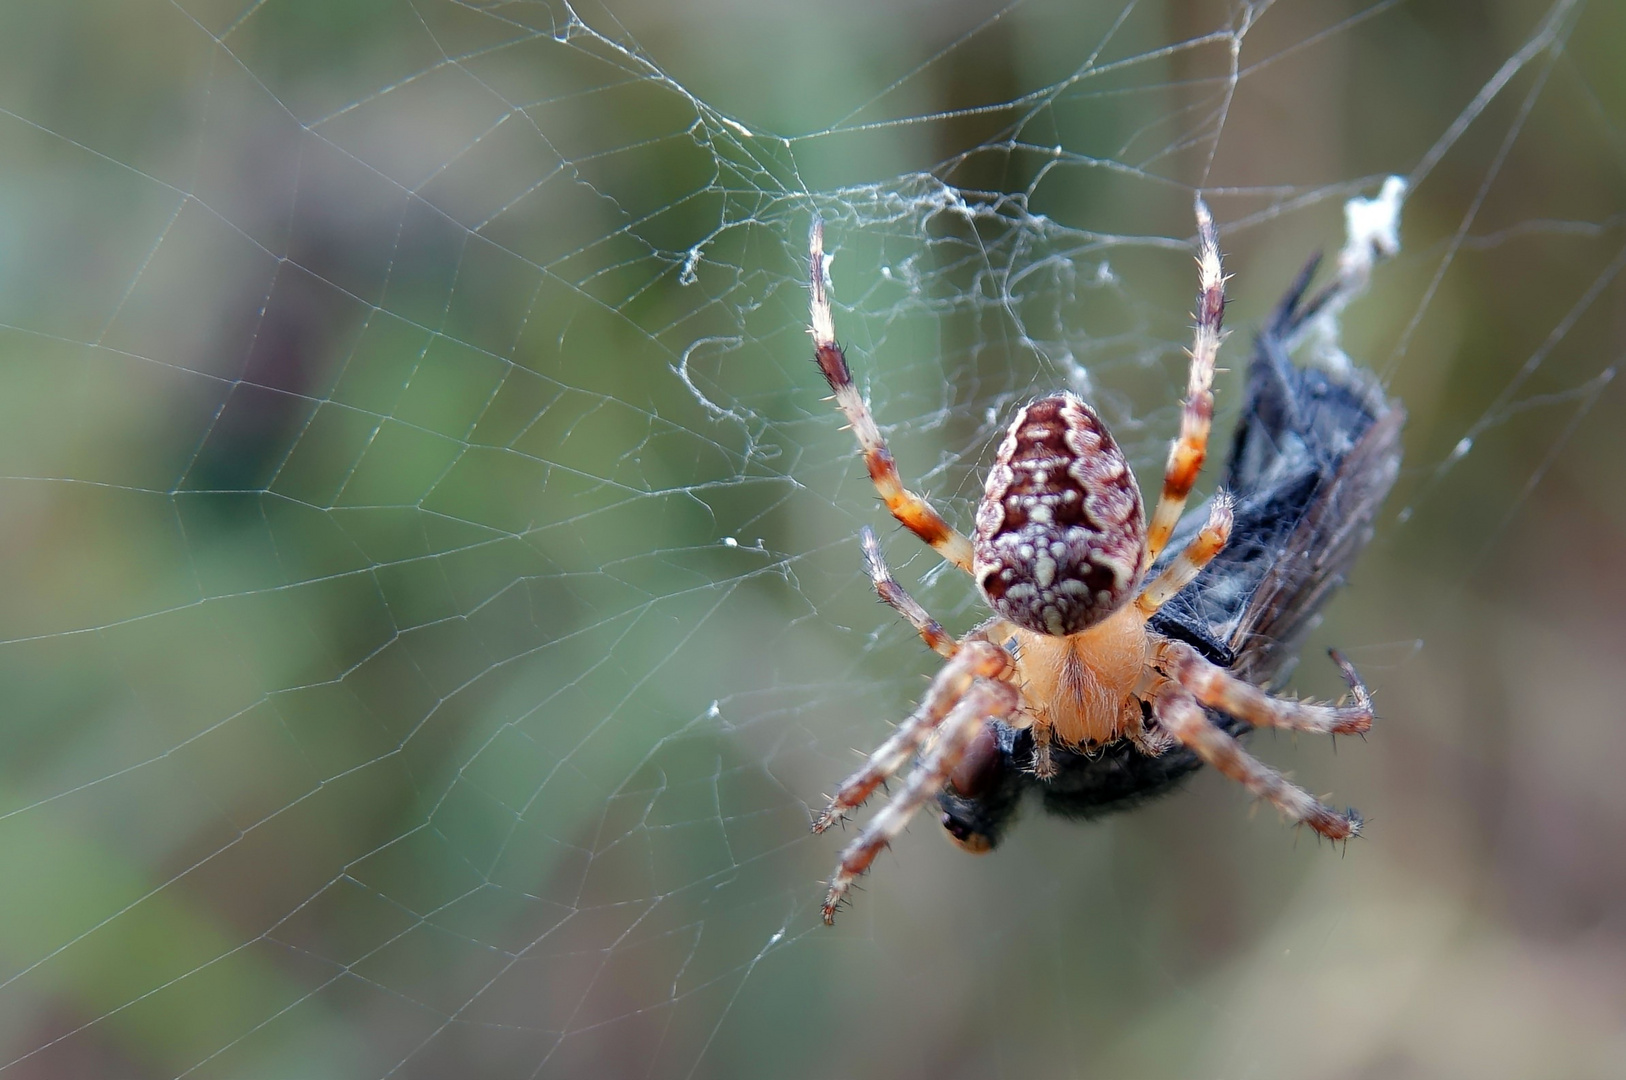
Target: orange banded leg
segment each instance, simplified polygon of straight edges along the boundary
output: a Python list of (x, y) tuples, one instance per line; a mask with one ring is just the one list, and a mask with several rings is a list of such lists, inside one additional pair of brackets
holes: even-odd
[(881, 850), (901, 834), (914, 814), (943, 788), (989, 719), (1009, 719), (1019, 706), (1019, 692), (1007, 683), (977, 678), (943, 723), (934, 744), (916, 769), (909, 773), (902, 789), (843, 850), (821, 911), (826, 925), (833, 924), (834, 914), (856, 879), (867, 870)]
[(1353, 809), (1341, 814), (1323, 804), (1275, 770), (1264, 765), (1245, 751), (1236, 739), (1213, 725), (1196, 699), (1189, 693), (1169, 683), (1160, 691), (1154, 701), (1154, 713), (1164, 730), (1226, 776), (1242, 784), (1255, 796), (1269, 801), (1293, 822), (1306, 824), (1319, 834), (1333, 840), (1345, 840), (1359, 833), (1363, 821)]
[(843, 781), (827, 807), (814, 822), (812, 831), (821, 833), (865, 801), (877, 787), (898, 771), (915, 751), (965, 697), (978, 679), (1000, 679), (1012, 669), (1013, 662), (1005, 650), (989, 642), (978, 640), (966, 643), (938, 673), (917, 710), (877, 748), (861, 768)]
[(1148, 618), (1196, 578), (1203, 568), (1223, 549), (1229, 538), (1234, 518), (1231, 496), (1222, 490), (1214, 497), (1208, 521), (1177, 558), (1142, 589), (1134, 602), (1141, 615)]
[(1153, 562), (1166, 545), (1180, 517), (1205, 460), (1213, 413), (1212, 383), (1218, 349), (1223, 338), (1222, 327), (1225, 299), (1223, 270), (1212, 216), (1200, 196), (1195, 206), (1198, 229), (1200, 281), (1188, 383), (1179, 434), (1171, 445), (1161, 493), (1147, 533), (1148, 563)]
[(952, 658), (958, 650), (958, 644), (893, 577), (883, 557), (877, 537), (867, 525), (861, 529), (861, 542), (867, 572), (880, 599), (895, 610), (912, 625), (931, 649), (946, 658)]
[(858, 441), (868, 472), (878, 492), (892, 515), (950, 562), (970, 574), (972, 565), (972, 549), (968, 540), (949, 525), (925, 498), (904, 488), (894, 460), (867, 405), (853, 383), (842, 347), (836, 341), (827, 287), (822, 222), (814, 220), (810, 241), (811, 283), (811, 329), (815, 346), (815, 359)]
[(1277, 698), (1203, 658), (1196, 650), (1181, 642), (1167, 641), (1159, 645), (1160, 661), (1168, 676), (1192, 694), (1200, 703), (1243, 720), (1255, 727), (1269, 727), (1327, 734), (1363, 734), (1371, 729), (1374, 717), (1370, 695), (1352, 665), (1336, 651), (1332, 654), (1351, 690), (1352, 703), (1345, 706), (1324, 705)]

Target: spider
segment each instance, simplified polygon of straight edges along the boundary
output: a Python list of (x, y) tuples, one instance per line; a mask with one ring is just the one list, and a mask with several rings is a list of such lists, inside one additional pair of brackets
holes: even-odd
[[(1310, 259), (1257, 337), (1221, 487), (1233, 497), (1234, 525), (1229, 542), (1200, 575), (1148, 621), (1153, 631), (1191, 643), (1206, 658), (1260, 686), (1273, 686), (1291, 667), (1304, 637), (1372, 534), (1377, 510), (1398, 476), (1404, 408), (1386, 395), (1375, 376), (1318, 348), (1303, 368), (1290, 359), (1294, 346), (1307, 339), (1327, 340), (1323, 314), (1340, 308), (1364, 287), (1363, 271), (1341, 256), (1339, 278), (1311, 299), (1305, 295), (1321, 259)], [(1196, 753), (1182, 747), (1150, 758), (1126, 739), (1106, 747), (1054, 751), (1055, 775), (1042, 781), (1027, 770), (1033, 754), (1033, 732), (990, 719), (937, 799), (948, 838), (973, 854), (993, 850), (1032, 792), (1048, 813), (1072, 819), (1094, 819), (1163, 795), (1202, 764)], [(1207, 520), (1210, 506), (1186, 512), (1162, 558), (1169, 560)], [(1244, 734), (1250, 726), (1234, 716), (1208, 709), (1210, 719), (1231, 734)], [(883, 563), (871, 560), (871, 574), (891, 579)]]
[[(1336, 842), (1358, 835), (1362, 822), (1355, 810), (1337, 812), (1250, 755), (1207, 711), (1234, 717), (1243, 724), (1331, 734), (1363, 734), (1374, 722), (1370, 696), (1350, 663), (1333, 654), (1351, 692), (1349, 705), (1327, 705), (1274, 697), (1182, 641), (1147, 624), (1225, 548), (1236, 516), (1233, 498), (1222, 490), (1211, 501), (1206, 519), (1175, 557), (1154, 568), (1175, 530), (1205, 458), (1213, 411), (1212, 381), (1221, 340), (1225, 281), (1212, 215), (1197, 198), (1199, 289), (1187, 389), (1179, 433), (1171, 446), (1158, 502), (1148, 522), (1137, 482), (1115, 441), (1091, 406), (1067, 391), (1043, 397), (1018, 410), (999, 448), (968, 539), (949, 525), (924, 497), (905, 489), (886, 443), (856, 386), (834, 331), (820, 221), (810, 230), (811, 327), (817, 363), (858, 441), (870, 476), (891, 515), (949, 562), (971, 575), (994, 616), (956, 640), (891, 577), (872, 531), (863, 530), (864, 558), (877, 591), (945, 661), (916, 710), (841, 785), (812, 826), (817, 834), (844, 818), (913, 757), (919, 757), (897, 793), (842, 851), (821, 911), (828, 925), (857, 879), (918, 811), (940, 793), (968, 790), (989, 766), (987, 731), (1005, 728), (1029, 736), (1032, 750), (1023, 770), (1041, 784), (1054, 781), (1061, 761), (1115, 751), (1155, 760), (1181, 747), (1277, 807), (1286, 818)], [(963, 846), (986, 851), (974, 836)]]

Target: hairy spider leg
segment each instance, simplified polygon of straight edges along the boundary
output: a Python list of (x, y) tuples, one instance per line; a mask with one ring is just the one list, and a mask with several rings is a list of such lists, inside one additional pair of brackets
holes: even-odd
[(1171, 445), (1164, 476), (1163, 487), (1146, 535), (1147, 566), (1162, 552), (1180, 518), (1205, 459), (1213, 414), (1212, 384), (1218, 350), (1225, 335), (1222, 330), (1225, 301), (1223, 271), (1214, 223), (1206, 205), (1199, 195), (1195, 202), (1199, 242), (1199, 290), (1186, 398), (1183, 407), (1180, 432)]
[(1341, 814), (1326, 806), (1302, 789), (1246, 752), (1237, 740), (1211, 723), (1198, 700), (1188, 691), (1173, 683), (1166, 683), (1154, 699), (1154, 715), (1165, 730), (1179, 742), (1226, 776), (1242, 784), (1253, 794), (1270, 802), (1293, 822), (1306, 824), (1319, 834), (1333, 840), (1345, 840), (1359, 833), (1363, 821), (1353, 809)]
[(931, 649), (945, 658), (951, 658), (959, 651), (959, 645), (893, 577), (883, 557), (878, 539), (873, 531), (866, 525), (861, 528), (861, 542), (866, 569), (880, 599), (912, 625)]
[(1135, 602), (1136, 608), (1144, 618), (1150, 618), (1171, 598), (1193, 581), (1201, 571), (1225, 546), (1229, 539), (1234, 519), (1233, 503), (1229, 494), (1222, 491), (1217, 493), (1212, 503), (1208, 521), (1174, 561), (1143, 587)]
[(979, 680), (1001, 679), (1014, 668), (1014, 661), (1003, 648), (985, 640), (973, 640), (965, 643), (935, 677), (919, 707), (873, 752), (860, 769), (843, 781), (824, 812), (813, 823), (812, 832), (821, 833), (865, 801), (877, 787), (897, 772), (932, 732), (939, 727)]
[(814, 220), (810, 240), (811, 288), (811, 331), (815, 346), (815, 359), (857, 439), (871, 480), (891, 514), (946, 559), (969, 574), (972, 570), (972, 548), (968, 539), (950, 526), (925, 498), (904, 488), (894, 460), (866, 402), (853, 383), (842, 347), (836, 342), (827, 286), (822, 221)]
[(1161, 663), (1168, 676), (1191, 693), (1201, 703), (1243, 720), (1255, 727), (1268, 727), (1327, 734), (1363, 734), (1371, 729), (1374, 717), (1370, 695), (1353, 666), (1337, 652), (1332, 654), (1349, 686), (1353, 700), (1351, 705), (1335, 706), (1283, 699), (1273, 696), (1201, 656), (1195, 649), (1181, 642), (1165, 641), (1159, 649)]
[(843, 850), (822, 909), (824, 923), (833, 925), (834, 913), (858, 876), (866, 871), (880, 851), (900, 835), (914, 814), (943, 788), (989, 719), (1005, 720), (1016, 713), (1020, 700), (1018, 691), (1008, 683), (978, 677), (944, 721), (936, 741), (917, 768), (910, 772), (902, 789)]

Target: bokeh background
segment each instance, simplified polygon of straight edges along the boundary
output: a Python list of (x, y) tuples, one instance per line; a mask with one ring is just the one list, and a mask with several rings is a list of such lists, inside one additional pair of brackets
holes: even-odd
[[(1626, 342), (1626, 13), (1605, 2), (939, 3), (450, 3), (443, 0), (75, 0), (0, 5), (0, 1075), (8, 1077), (1626, 1077), (1626, 408), (1613, 374)], [(814, 212), (829, 222), (840, 327), (905, 470), (965, 524), (1000, 421), (1026, 395), (1069, 384), (1097, 399), (1146, 478), (1156, 476), (1183, 379), (1193, 189), (1209, 194), (1234, 276), (1219, 431), (1229, 430), (1247, 337), (1307, 253), (1342, 243), (1341, 205), (1405, 175), (1404, 250), (1346, 318), (1346, 343), (1407, 405), (1406, 468), (1368, 554), (1306, 651), (1297, 688), (1335, 693), (1325, 645), (1346, 648), (1376, 689), (1383, 722), (1366, 743), (1254, 737), (1259, 755), (1370, 817), (1369, 837), (1340, 853), (1296, 835), (1213, 775), (1138, 813), (1082, 827), (1031, 815), (997, 854), (971, 860), (917, 821), (832, 931), (816, 911), (839, 841), (807, 836), (809, 809), (920, 693), (932, 659), (866, 592), (855, 533), (881, 516), (806, 355), (805, 237)], [(956, 631), (979, 618), (969, 589), (884, 527), (899, 575)]]

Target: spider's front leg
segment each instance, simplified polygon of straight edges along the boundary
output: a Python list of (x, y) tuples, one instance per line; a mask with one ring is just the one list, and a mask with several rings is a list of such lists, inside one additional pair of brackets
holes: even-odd
[(1340, 813), (1321, 803), (1307, 792), (1247, 753), (1236, 739), (1212, 724), (1198, 700), (1189, 692), (1171, 681), (1154, 698), (1154, 715), (1166, 732), (1223, 774), (1242, 784), (1257, 797), (1267, 799), (1294, 822), (1307, 824), (1319, 834), (1333, 840), (1345, 840), (1359, 833), (1363, 821), (1354, 810)]
[(1370, 695), (1351, 663), (1335, 651), (1331, 654), (1349, 686), (1353, 703), (1345, 706), (1324, 705), (1276, 697), (1202, 657), (1193, 647), (1177, 641), (1165, 641), (1158, 646), (1159, 666), (1202, 704), (1244, 720), (1254, 727), (1270, 727), (1327, 734), (1363, 734), (1372, 728), (1374, 714)]
[[(989, 719), (1007, 720), (1015, 714), (1020, 704), (1019, 691), (1008, 683), (978, 676), (973, 681), (939, 728), (936, 740), (916, 768), (908, 774), (904, 787), (866, 826), (842, 852), (822, 909), (824, 923), (832, 925), (836, 910), (858, 876), (866, 871), (880, 851), (900, 835), (914, 814), (941, 791)], [(1003, 651), (985, 642), (969, 642), (954, 662), (985, 645), (1003, 655)]]
[(1014, 668), (1014, 661), (1003, 648), (985, 640), (974, 639), (961, 643), (953, 658), (938, 672), (917, 710), (877, 748), (861, 768), (843, 781), (824, 812), (813, 822), (812, 831), (821, 833), (865, 801), (877, 787), (898, 771), (909, 758), (967, 696), (979, 680), (1000, 680)]

